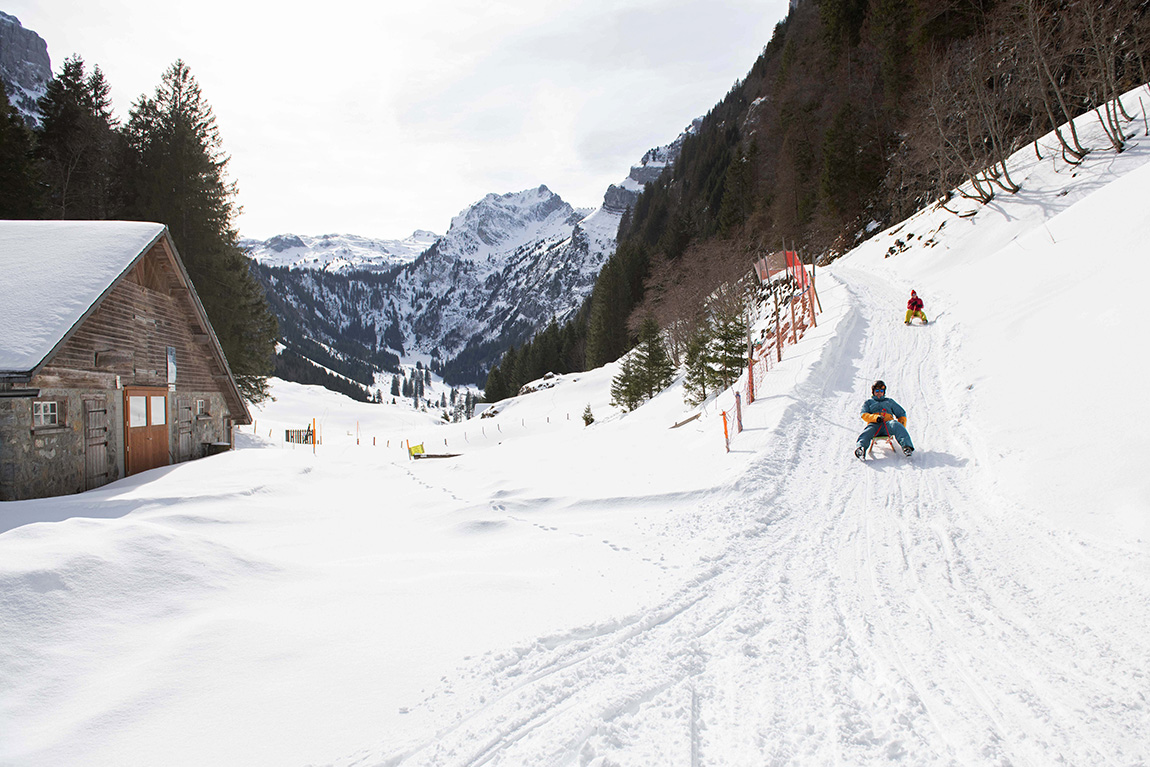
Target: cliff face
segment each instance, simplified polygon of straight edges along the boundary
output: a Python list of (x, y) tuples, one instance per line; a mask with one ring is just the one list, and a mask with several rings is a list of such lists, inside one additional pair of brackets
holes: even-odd
[(39, 125), (39, 116), (35, 103), (45, 92), (47, 84), (52, 78), (51, 63), (46, 42), (36, 33), (23, 27), (16, 17), (0, 12), (0, 76), (3, 80), (10, 104), (21, 113), (30, 127)]

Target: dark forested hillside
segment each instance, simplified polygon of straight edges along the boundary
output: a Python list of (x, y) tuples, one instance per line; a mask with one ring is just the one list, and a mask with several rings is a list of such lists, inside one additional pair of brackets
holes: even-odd
[[(790, 11), (749, 71), (706, 116), (696, 133), (688, 138), (673, 169), (646, 188), (621, 226), (616, 254), (602, 269), (585, 320), (585, 366), (593, 367), (615, 359), (632, 346), (641, 319), (653, 315), (662, 327), (695, 321), (705, 297), (719, 285), (746, 274), (753, 259), (784, 247), (798, 249), (806, 260), (831, 260), (872, 232), (946, 196), (960, 183), (982, 202), (1018, 189), (1002, 160), (1022, 146), (1148, 79), (1150, 64), (1150, 0), (804, 0)], [(1071, 131), (1060, 132), (1062, 155), (1073, 162), (1093, 149), (1121, 149), (1124, 141), (1116, 116), (1097, 109), (1112, 139), (1107, 147), (1083, 147)]]
[[(278, 317), (281, 341), (291, 354), (286, 357), (282, 352), (277, 360), (277, 375), (305, 383), (319, 383), (316, 371), (294, 364), (298, 357), (313, 361), (367, 387), (374, 387), (376, 372), (398, 372), (400, 358), (388, 349), (388, 344), (402, 352), (402, 337), (394, 327), (382, 328), (360, 317), (360, 307), (368, 305), (378, 308), (383, 307), (392, 288), (394, 273), (356, 272), (348, 274), (330, 273), (319, 270), (270, 267), (254, 262), (251, 266), (254, 276), (262, 286), (272, 311)], [(306, 370), (307, 380), (289, 374), (298, 370)]]
[[(795, 246), (808, 258), (830, 258), (854, 245), (869, 228), (898, 221), (969, 178), (985, 198), (1012, 191), (1013, 180), (993, 167), (1017, 148), (1145, 80), (1150, 62), (1150, 4), (1144, 0), (1103, 3), (1069, 0), (825, 0), (800, 3), (780, 25), (745, 79), (737, 83), (687, 142), (674, 170), (642, 194), (619, 245), (644, 248), (650, 266), (641, 300), (665, 322), (698, 309), (694, 299), (734, 273), (743, 274), (754, 254)], [(1087, 151), (1067, 135), (1068, 153)]]

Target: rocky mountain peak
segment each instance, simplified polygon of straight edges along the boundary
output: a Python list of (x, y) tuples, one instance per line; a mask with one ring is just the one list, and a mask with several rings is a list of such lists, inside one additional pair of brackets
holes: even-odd
[[(355, 358), (368, 361), (382, 355), (429, 361), (452, 383), (484, 384), (489, 369), (509, 346), (521, 344), (553, 320), (562, 323), (574, 313), (592, 291), (597, 275), (613, 251), (621, 217), (643, 188), (676, 159), (690, 127), (674, 143), (648, 151), (625, 180), (607, 190), (603, 206), (593, 211), (576, 209), (544, 185), (506, 194), (489, 193), (454, 217), (446, 234), (411, 261), (370, 280), (361, 275), (363, 268), (343, 270), (327, 239), (283, 235), (250, 250), (278, 315), (283, 336), (315, 355), (322, 349), (348, 349), (350, 344), (362, 344)], [(291, 266), (290, 271), (273, 274), (262, 266)], [(342, 362), (326, 360), (321, 364), (338, 367)], [(322, 270), (330, 273), (322, 280), (315, 272)], [(417, 231), (412, 238), (434, 234)]]
[(440, 255), (470, 261), (483, 261), (514, 250), (518, 247), (545, 238), (549, 229), (560, 227), (577, 213), (575, 209), (542, 184), (536, 188), (505, 194), (489, 194), (454, 217), (438, 249)]
[(3, 80), (10, 104), (20, 112), (31, 128), (37, 126), (40, 120), (36, 102), (46, 91), (47, 84), (52, 78), (51, 63), (46, 42), (32, 30), (25, 29), (17, 18), (0, 11), (0, 76)]

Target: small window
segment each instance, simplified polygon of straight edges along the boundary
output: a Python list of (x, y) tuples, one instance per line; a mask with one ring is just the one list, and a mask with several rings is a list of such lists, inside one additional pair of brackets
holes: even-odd
[(147, 397), (142, 396), (133, 395), (129, 397), (129, 428), (138, 428), (147, 426)]
[(52, 427), (60, 425), (60, 410), (58, 401), (36, 401), (32, 403), (33, 409), (33, 428)]
[(206, 401), (203, 399), (196, 399), (195, 414), (198, 416), (203, 416), (208, 414)]
[(166, 424), (166, 396), (152, 396), (150, 406), (150, 425), (156, 426)]

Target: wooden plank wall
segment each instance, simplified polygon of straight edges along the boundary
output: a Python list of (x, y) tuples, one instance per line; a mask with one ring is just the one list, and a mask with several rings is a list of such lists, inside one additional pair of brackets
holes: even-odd
[(114, 376), (120, 376), (121, 386), (167, 386), (167, 347), (175, 347), (177, 369), (176, 392), (219, 392), (229, 399), (228, 385), (207, 341), (206, 329), (202, 327), (187, 289), (183, 287), (166, 255), (157, 244), (125, 280), (121, 282), (57, 353), (42, 372), (45, 385), (52, 384), (54, 375), (59, 378), (59, 385), (93, 385), (97, 380), (114, 388)]

